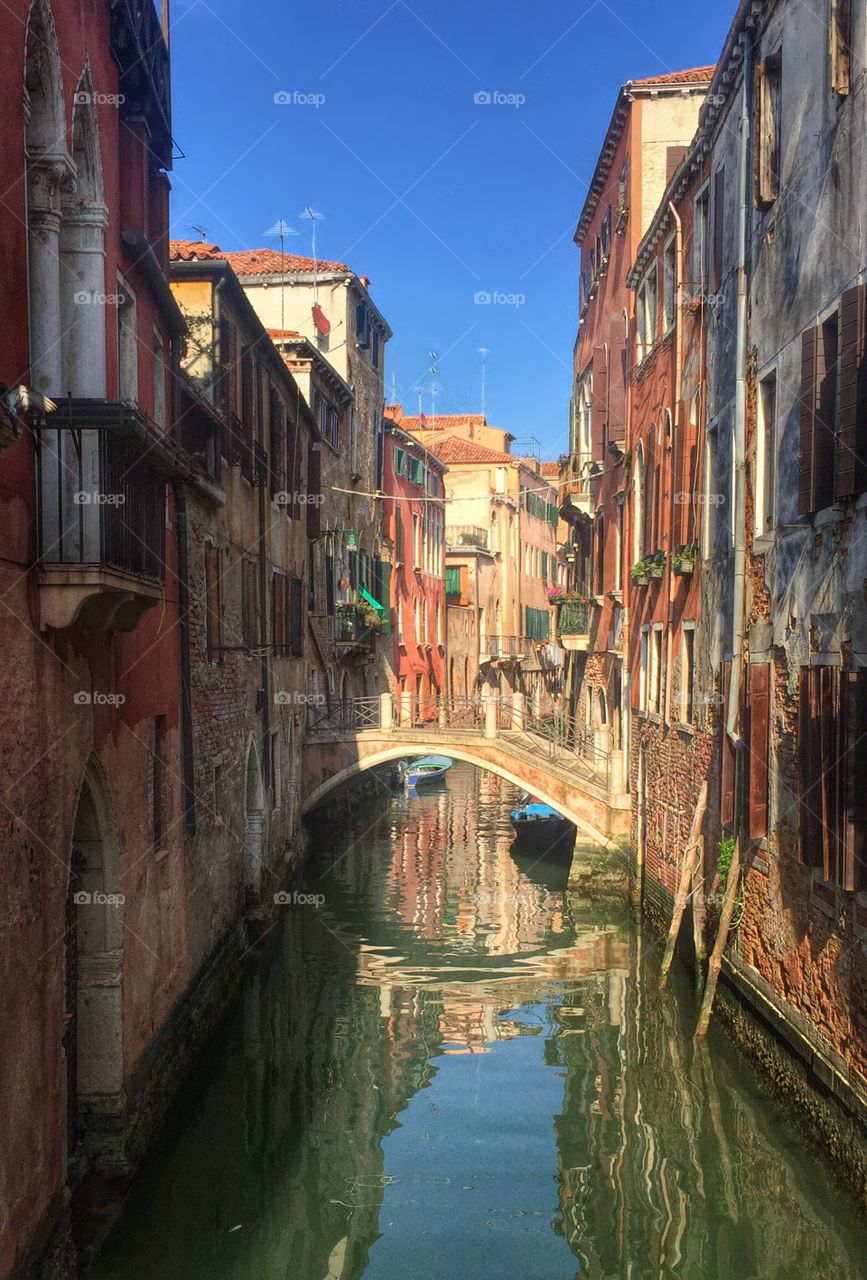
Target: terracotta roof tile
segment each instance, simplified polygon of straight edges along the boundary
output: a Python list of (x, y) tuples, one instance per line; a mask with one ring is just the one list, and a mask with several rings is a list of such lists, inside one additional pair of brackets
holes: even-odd
[(288, 329), (272, 328), (267, 328), (266, 333), (273, 339), (302, 339), (303, 335), (297, 331)]
[(544, 461), (541, 464), (540, 471), (542, 476), (555, 477), (559, 477), (560, 471), (560, 465), (558, 462)]
[(281, 255), (279, 249), (262, 248), (226, 253), (225, 256), (239, 277), (257, 275), (287, 274), (312, 272), (315, 266), (318, 270), (348, 272), (352, 269), (342, 263), (287, 253)]
[(428, 448), (440, 459), (450, 465), (500, 463), (512, 463), (518, 461), (514, 455), (490, 449), (477, 443), (453, 435), (441, 441), (429, 442)]
[(697, 67), (670, 73), (633, 80), (628, 83), (635, 85), (669, 84), (686, 83), (701, 83), (711, 81), (715, 69), (715, 65)]
[(218, 245), (199, 241), (172, 240), (169, 246), (169, 256), (171, 261), (201, 261), (223, 259), (225, 256)]

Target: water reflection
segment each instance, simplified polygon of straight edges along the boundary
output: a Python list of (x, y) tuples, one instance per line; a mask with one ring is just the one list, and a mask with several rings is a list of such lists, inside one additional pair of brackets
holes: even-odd
[(720, 1038), (698, 1053), (692, 1048), (689, 991), (656, 992), (652, 977), (659, 951), (624, 911), (579, 908), (563, 892), (563, 872), (513, 858), (508, 812), (516, 794), (505, 782), (467, 766), (454, 765), (444, 788), (423, 796), (396, 795), (360, 810), (348, 830), (321, 829), (309, 889), (326, 895), (323, 909), (293, 908), (246, 979), (241, 996), (173, 1117), (162, 1148), (141, 1173), (93, 1275), (134, 1280), (261, 1280), (405, 1280), (606, 1277), (860, 1276), (865, 1237), (854, 1210), (752, 1084)]

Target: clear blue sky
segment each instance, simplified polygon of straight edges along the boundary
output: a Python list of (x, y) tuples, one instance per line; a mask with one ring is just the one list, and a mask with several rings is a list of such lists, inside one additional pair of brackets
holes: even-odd
[[(428, 352), (438, 352), (438, 411), (476, 411), (481, 407), (481, 347), (487, 347), (487, 412), (490, 421), (541, 441), (544, 456), (554, 456), (565, 447), (571, 359), (577, 308), (577, 250), (571, 239), (618, 87), (623, 81), (715, 61), (734, 11), (735, 1), (704, 5), (691, 0), (573, 0), (294, 0), (172, 0), (174, 134), (185, 158), (175, 161), (172, 234), (195, 239), (194, 223), (226, 250), (278, 244), (264, 234), (281, 216), (301, 234), (287, 241), (290, 251), (310, 253), (310, 225), (297, 217), (306, 204), (321, 212), (317, 252), (372, 278), (372, 295), (396, 334), (387, 349), (387, 391), (415, 412), (421, 382), (426, 413), (431, 406)], [(474, 102), (477, 93), (524, 96), (520, 105)], [(481, 291), (524, 299), (519, 304), (474, 302)]]

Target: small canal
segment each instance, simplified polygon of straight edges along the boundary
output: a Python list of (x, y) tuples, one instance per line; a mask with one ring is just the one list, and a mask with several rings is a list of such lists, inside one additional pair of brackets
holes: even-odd
[(141, 1170), (91, 1275), (104, 1280), (566, 1280), (578, 1277), (774, 1278), (864, 1276), (867, 1237), (862, 1217), (715, 1026), (701, 1051), (690, 1038), (695, 1012), (690, 984), (679, 973), (667, 993), (655, 991), (661, 944), (622, 908), (573, 902), (564, 891), (565, 872), (513, 856), (508, 814), (516, 793), (509, 783), (458, 763), (436, 790), (360, 799), (350, 817), (318, 825), (303, 891), (314, 900), (291, 903), (248, 969), (237, 998), (170, 1118), (161, 1144)]

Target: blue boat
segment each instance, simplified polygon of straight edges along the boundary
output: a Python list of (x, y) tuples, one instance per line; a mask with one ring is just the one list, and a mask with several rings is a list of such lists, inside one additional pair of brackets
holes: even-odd
[(510, 820), (516, 834), (516, 844), (543, 857), (554, 859), (568, 858), (571, 854), (576, 832), (575, 825), (549, 805), (537, 801), (525, 792), (519, 799), (519, 806), (510, 812)]
[(433, 755), (424, 757), (413, 762), (408, 768), (405, 775), (407, 787), (414, 787), (435, 781), (443, 777), (452, 764), (452, 759), (443, 756)]

